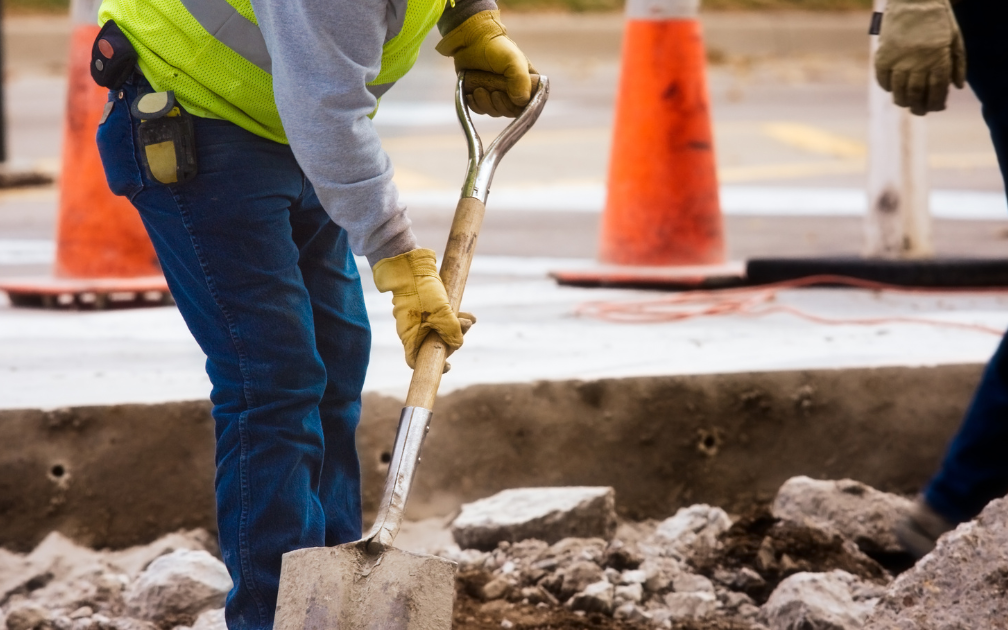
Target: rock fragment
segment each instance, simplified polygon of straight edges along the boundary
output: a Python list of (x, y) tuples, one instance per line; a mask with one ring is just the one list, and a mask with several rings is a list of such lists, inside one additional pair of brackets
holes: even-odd
[(561, 599), (565, 600), (574, 594), (583, 590), (591, 584), (600, 582), (604, 580), (604, 574), (602, 569), (595, 563), (587, 560), (583, 560), (574, 563), (561, 572), (563, 580), (560, 592)]
[(614, 586), (604, 579), (586, 586), (581, 592), (574, 595), (567, 604), (572, 610), (581, 610), (587, 612), (595, 612), (609, 614), (612, 612), (614, 597)]
[(718, 604), (716, 595), (712, 592), (672, 592), (664, 596), (664, 604), (669, 614), (667, 618), (674, 620), (698, 620), (706, 618), (716, 611)]
[(132, 585), (126, 595), (127, 612), (133, 617), (167, 627), (177, 624), (190, 625), (203, 611), (222, 607), (226, 596), (233, 585), (224, 564), (205, 551), (178, 550), (154, 560)]
[(6, 619), (6, 626), (8, 630), (44, 630), (52, 628), (53, 615), (48, 609), (40, 605), (33, 603), (26, 603), (13, 607), (7, 612)]
[(527, 558), (525, 562), (531, 569), (557, 575), (561, 573), (574, 563), (586, 561), (601, 565), (606, 544), (602, 539), (594, 538), (566, 538), (540, 551), (532, 557)]
[(899, 519), (911, 509), (913, 502), (901, 496), (879, 491), (865, 484), (850, 479), (834, 480), (814, 480), (802, 475), (790, 479), (781, 486), (772, 505), (772, 514), (779, 519), (808, 524), (829, 531), (834, 531), (853, 541), (864, 551), (870, 553), (900, 553), (902, 549), (894, 534), (894, 528)]
[(614, 598), (617, 605), (628, 602), (636, 604), (642, 601), (644, 593), (642, 584), (638, 583), (632, 583), (634, 584), (615, 586)]
[(707, 578), (701, 575), (686, 572), (682, 572), (673, 579), (673, 587), (676, 592), (686, 592), (690, 593), (697, 592), (702, 592), (715, 593), (714, 584)]
[(644, 624), (652, 619), (652, 615), (643, 609), (633, 603), (626, 603), (617, 607), (613, 614), (614, 619), (620, 620), (632, 623)]
[(459, 547), (492, 550), (501, 540), (514, 542), (535, 538), (551, 544), (570, 537), (611, 539), (616, 532), (615, 491), (608, 487), (554, 487), (550, 488), (526, 488), (506, 490), (485, 499), (463, 505), (460, 514), (451, 524), (452, 535)]
[(940, 538), (935, 549), (909, 570), (901, 574), (888, 588), (865, 626), (865, 630), (936, 630), (950, 628), (983, 628), (987, 630), (1008, 630), (1008, 498), (992, 501), (976, 519), (962, 525)]
[(827, 573), (798, 573), (787, 578), (778, 585), (760, 611), (760, 619), (773, 630), (859, 630), (875, 604), (876, 599), (864, 596), (878, 593), (873, 585), (868, 585), (856, 576), (841, 570), (834, 570)]
[(629, 545), (618, 539), (611, 541), (606, 549), (604, 559), (604, 566), (620, 571), (637, 569), (645, 558), (640, 554), (635, 545)]
[[(93, 623), (92, 630), (158, 630), (157, 626), (150, 622), (127, 617), (119, 617), (106, 621)], [(94, 616), (91, 620), (94, 621)]]
[(488, 582), (484, 585), (482, 590), (483, 598), (488, 601), (500, 599), (507, 596), (511, 589), (511, 585), (509, 581), (502, 577), (498, 577)]
[(659, 524), (653, 537), (649, 540), (645, 550), (655, 543), (663, 544), (666, 548), (666, 553), (688, 559), (715, 548), (717, 544), (717, 537), (731, 527), (732, 523), (725, 510), (704, 504), (698, 504), (677, 510), (676, 514)]
[(645, 590), (651, 593), (662, 593), (670, 588), (675, 577), (683, 571), (681, 564), (676, 560), (672, 558), (648, 558), (641, 566), (640, 570), (644, 572), (645, 577), (644, 586)]

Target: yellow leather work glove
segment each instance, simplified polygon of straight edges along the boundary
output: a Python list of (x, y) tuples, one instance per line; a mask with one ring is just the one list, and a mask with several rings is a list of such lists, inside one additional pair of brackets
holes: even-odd
[(380, 260), (372, 269), (375, 286), (382, 292), (392, 291), (393, 313), (396, 320), (397, 332), (404, 346), (406, 361), (410, 368), (414, 368), (419, 348), (429, 332), (435, 331), (448, 347), (448, 355), (463, 344), (463, 335), (475, 321), (474, 317), (467, 313), (454, 314), (444, 286), (437, 270), (435, 253), (429, 249), (416, 249), (400, 255)]
[(507, 93), (479, 88), (466, 97), (470, 109), (477, 113), (497, 117), (501, 116), (516, 117), (531, 98), (531, 85), (530, 72), (535, 72), (525, 55), (507, 35), (506, 30), (500, 19), (499, 11), (484, 11), (472, 16), (447, 34), (435, 48), (441, 55), (453, 57), (456, 72), (464, 70), (481, 70), (503, 75), (507, 81)]
[(948, 0), (888, 0), (882, 24), (878, 49), (875, 59), (876, 78), (883, 89), (892, 93), (896, 105), (909, 108), (914, 115), (944, 110), (950, 82), (962, 89), (965, 83), (966, 65), (965, 50), (959, 28)]

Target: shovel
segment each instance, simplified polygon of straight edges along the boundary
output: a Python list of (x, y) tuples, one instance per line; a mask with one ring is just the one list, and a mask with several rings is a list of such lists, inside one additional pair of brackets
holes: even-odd
[[(368, 534), (359, 541), (329, 548), (309, 548), (290, 552), (283, 555), (275, 623), (275, 630), (446, 630), (451, 629), (457, 564), (444, 558), (402, 551), (391, 546), (400, 527), (425, 436), (429, 430), (433, 406), (445, 364), (448, 349), (438, 335), (430, 333), (421, 346), (406, 401), (401, 414), (393, 452), (376, 521)], [(520, 115), (484, 151), (464, 97), (479, 87), (504, 90), (503, 78), (489, 73), (469, 71), (459, 73), (456, 89), (456, 111), (468, 142), (469, 161), (466, 178), (454, 217), (440, 272), (453, 310), (458, 313), (485, 210), (485, 203), (495, 169), (502, 156), (533, 126), (548, 98), (548, 77), (533, 75), (533, 97)]]

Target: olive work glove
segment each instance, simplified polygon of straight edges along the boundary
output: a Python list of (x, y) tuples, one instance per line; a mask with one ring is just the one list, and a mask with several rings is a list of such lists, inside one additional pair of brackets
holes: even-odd
[(503, 75), (507, 81), (507, 92), (494, 91), (489, 93), (485, 88), (479, 88), (465, 98), (472, 112), (494, 116), (517, 117), (531, 98), (531, 85), (530, 72), (535, 72), (529, 61), (519, 48), (507, 35), (506, 30), (500, 19), (499, 10), (478, 12), (444, 36), (435, 49), (441, 54), (453, 57), (456, 72), (467, 70), (481, 70)]
[(875, 63), (876, 78), (882, 88), (892, 93), (896, 105), (909, 108), (914, 115), (924, 115), (928, 112), (944, 110), (950, 83), (961, 89), (965, 85), (966, 57), (962, 36), (948, 0), (889, 0), (885, 11)]
[(447, 345), (449, 355), (463, 344), (463, 335), (476, 320), (470, 313), (460, 313), (456, 316), (449, 302), (446, 290), (437, 271), (435, 253), (429, 249), (417, 249), (394, 257), (382, 259), (374, 265), (372, 271), (375, 284), (380, 292), (392, 291), (393, 310), (398, 335), (404, 345), (406, 364), (414, 369), (420, 346), (430, 331), (436, 332)]

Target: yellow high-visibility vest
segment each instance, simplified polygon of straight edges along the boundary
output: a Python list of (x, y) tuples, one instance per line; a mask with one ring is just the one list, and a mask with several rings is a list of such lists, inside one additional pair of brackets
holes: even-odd
[[(257, 135), (282, 143), (287, 141), (274, 100), (271, 61), (249, 0), (103, 0), (99, 12), (99, 24), (114, 19), (138, 53), (140, 69), (156, 91), (174, 91), (176, 99), (190, 112), (197, 116), (228, 120)], [(405, 18), (401, 30), (383, 45), (380, 73), (367, 87), (378, 98), (414, 65), (423, 40), (442, 14), (446, 0), (406, 0)]]

